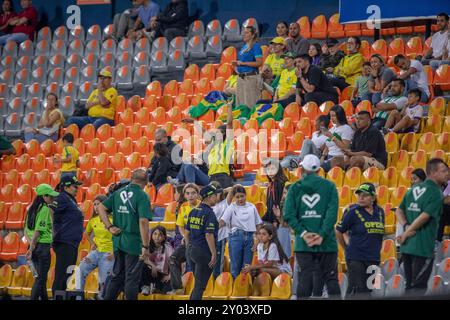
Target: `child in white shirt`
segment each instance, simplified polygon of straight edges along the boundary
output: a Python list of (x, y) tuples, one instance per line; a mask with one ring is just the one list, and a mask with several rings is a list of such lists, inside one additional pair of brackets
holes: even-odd
[(391, 111), (385, 125), (383, 129), (383, 133), (394, 132), (399, 133), (418, 132), (420, 128), (420, 122), (423, 115), (423, 107), (419, 103), (421, 99), (421, 91), (418, 89), (412, 89), (408, 91), (408, 101), (401, 111), (395, 110)]

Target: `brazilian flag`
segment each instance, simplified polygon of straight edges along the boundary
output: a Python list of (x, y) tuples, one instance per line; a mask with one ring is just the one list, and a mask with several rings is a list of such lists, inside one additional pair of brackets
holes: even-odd
[(271, 104), (258, 104), (254, 106), (251, 114), (250, 118), (255, 118), (258, 122), (259, 126), (260, 125), (267, 119), (272, 118), (277, 121), (281, 121), (283, 118), (284, 110), (281, 104), (277, 103), (273, 103)]
[[(238, 119), (243, 124), (248, 120), (252, 113), (252, 109), (248, 107), (245, 105), (241, 105), (233, 107), (232, 113), (233, 115), (233, 119)], [(226, 122), (227, 118), (227, 114), (228, 113), (224, 112), (217, 119), (223, 121), (221, 122)]]
[(189, 115), (193, 118), (197, 118), (205, 114), (210, 110), (216, 111), (220, 108), (227, 103), (227, 100), (223, 93), (219, 91), (211, 91), (197, 106), (193, 106), (189, 111)]

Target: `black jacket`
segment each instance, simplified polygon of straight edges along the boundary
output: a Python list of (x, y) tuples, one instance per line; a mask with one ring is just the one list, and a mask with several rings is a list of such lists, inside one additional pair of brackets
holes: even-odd
[[(171, 167), (169, 168), (174, 172), (179, 172), (181, 168), (181, 161), (182, 159), (183, 151), (181, 147), (171, 140), (171, 138), (169, 135), (167, 144), (166, 145), (168, 149), (169, 155), (169, 159)], [(154, 156), (151, 161), (149, 169), (148, 168), (149, 174), (149, 182), (153, 180), (158, 169), (160, 164), (160, 162), (156, 156)], [(171, 158), (172, 152), (174, 149), (178, 149), (179, 159), (173, 159), (175, 160), (179, 160), (180, 164), (174, 164), (174, 162)]]
[(84, 228), (83, 227), (83, 221), (84, 217), (82, 212), (77, 204), (76, 200), (73, 196), (63, 190), (55, 199), (52, 205), (54, 212), (53, 222), (54, 228), (54, 232), (53, 243), (65, 243), (78, 247), (79, 243), (81, 242)]
[(156, 185), (161, 185), (167, 183), (167, 177), (170, 176), (173, 178), (177, 177), (178, 170), (176, 170), (173, 164), (169, 158), (170, 157), (155, 157), (157, 162), (157, 166), (153, 166), (150, 172), (149, 179), (149, 181), (153, 183), (156, 187)]
[(177, 28), (185, 30), (188, 28), (190, 19), (189, 18), (188, 5), (187, 0), (180, 0), (174, 3), (170, 2), (162, 13), (158, 16), (157, 21), (162, 24), (164, 28)]

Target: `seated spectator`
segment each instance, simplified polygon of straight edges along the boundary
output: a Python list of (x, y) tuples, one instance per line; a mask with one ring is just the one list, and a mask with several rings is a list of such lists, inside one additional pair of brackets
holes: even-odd
[(449, 23), (449, 15), (446, 13), (441, 13), (437, 15), (437, 23), (439, 30), (432, 37), (431, 44), (430, 48), (422, 61), (423, 64), (429, 64), (435, 71), (441, 64), (450, 64), (450, 59), (448, 55), (449, 50), (445, 48), (450, 45), (450, 41), (448, 40), (450, 36)]
[(320, 61), (322, 52), (321, 47), (319, 43), (314, 43), (310, 45), (308, 53), (309, 55), (312, 59), (312, 65), (315, 66), (319, 67), (320, 65)]
[(73, 116), (68, 118), (65, 124), (65, 128), (72, 124), (76, 124), (81, 129), (88, 124), (93, 124), (96, 130), (97, 129), (104, 124), (114, 125), (114, 120), (118, 94), (116, 89), (112, 85), (112, 73), (105, 68), (100, 71), (97, 88), (90, 95), (87, 101), (86, 106), (88, 116)]
[(416, 89), (410, 89), (408, 95), (408, 101), (405, 105), (401, 111), (395, 110), (395, 109), (391, 111), (385, 125), (383, 129), (383, 133), (386, 134), (389, 132), (403, 133), (414, 132), (418, 132), (420, 127), (420, 122), (423, 116), (423, 107), (419, 104), (421, 96), (420, 90)]
[(265, 61), (261, 72), (264, 73), (265, 69), (271, 67), (273, 77), (279, 77), (284, 68), (284, 60), (283, 55), (285, 51), (285, 40), (281, 37), (275, 37), (270, 43), (271, 51), (272, 53), (268, 55)]
[(345, 56), (345, 54), (339, 47), (339, 43), (337, 39), (331, 38), (333, 39), (329, 39), (323, 44), (321, 49), (322, 51), (319, 68), (327, 74), (333, 74), (334, 69), (340, 62)]
[(292, 276), (292, 270), (288, 258), (284, 252), (277, 235), (277, 230), (272, 224), (264, 224), (258, 231), (259, 244), (257, 246), (258, 262), (254, 265), (246, 264), (243, 270), (244, 273), (249, 273), (254, 277), (263, 272), (269, 273), (273, 280), (282, 273), (286, 273)]
[(297, 77), (297, 92), (296, 101), (300, 106), (308, 102), (315, 102), (318, 106), (327, 101), (333, 101), (334, 103), (338, 103), (338, 95), (335, 88), (332, 85), (329, 80), (319, 68), (311, 65), (312, 59), (309, 55), (306, 54), (298, 56), (295, 61), (297, 69), (296, 71)]
[(178, 36), (186, 36), (188, 31), (189, 23), (189, 18), (188, 5), (187, 0), (172, 0), (167, 6), (163, 12), (156, 17), (152, 17), (150, 24), (151, 28), (155, 31), (155, 37), (159, 37), (162, 36), (166, 37), (169, 42), (173, 39)]
[(362, 73), (356, 80), (355, 85), (355, 89), (354, 93), (355, 97), (352, 100), (352, 102), (353, 106), (357, 106), (362, 100), (370, 100), (369, 93), (369, 77), (371, 68), (371, 64), (368, 62), (364, 62), (363, 66)]
[(422, 93), (421, 102), (426, 103), (428, 102), (430, 95), (428, 84), (428, 78), (426, 73), (421, 62), (417, 60), (412, 60), (407, 57), (400, 54), (394, 57), (394, 63), (397, 67), (401, 69), (401, 74), (397, 77), (404, 80), (406, 85), (407, 90), (418, 88)]
[(18, 15), (14, 17), (9, 20), (9, 24), (12, 28), (11, 33), (0, 37), (0, 46), (4, 46), (8, 41), (13, 41), (19, 43), (21, 43), (27, 40), (34, 40), (34, 35), (38, 22), (38, 13), (36, 9), (32, 6), (32, 0), (21, 0), (21, 5), (23, 10)]
[(16, 153), (16, 151), (13, 145), (4, 136), (0, 135), (0, 158), (4, 155), (15, 155)]
[(151, 26), (151, 19), (159, 14), (160, 9), (158, 4), (150, 0), (136, 0), (139, 5), (138, 12), (138, 16), (131, 30), (129, 30), (127, 34), (127, 38), (129, 38), (135, 41), (140, 39), (144, 37), (148, 37), (150, 32), (152, 31)]
[[(183, 151), (179, 145), (172, 141), (171, 137), (167, 135), (167, 133), (164, 129), (160, 128), (155, 131), (154, 140), (155, 144), (161, 143), (166, 145), (168, 152), (169, 158), (177, 172), (181, 169), (181, 165), (182, 161)], [(149, 172), (153, 171), (153, 167), (157, 167), (154, 169), (157, 170), (158, 164), (158, 160), (156, 154), (152, 159), (148, 171)]]
[(17, 16), (13, 8), (13, 4), (12, 0), (4, 0), (2, 4), (2, 12), (0, 15), (0, 35), (10, 34), (12, 31), (12, 27), (10, 24), (11, 19)]
[[(135, 23), (138, 17), (139, 5), (139, 0), (131, 0), (131, 8), (127, 9), (122, 13), (118, 13), (114, 16), (112, 38), (119, 42), (127, 35), (129, 30), (133, 29), (135, 27)], [(142, 23), (138, 27), (139, 29), (143, 27)]]
[(426, 174), (424, 170), (420, 168), (413, 170), (411, 174), (411, 187), (412, 187), (425, 181), (427, 178)]
[(363, 100), (368, 100), (372, 102), (372, 105), (375, 105), (382, 100), (381, 99), (382, 93), (385, 88), (392, 80), (396, 78), (396, 74), (388, 67), (385, 64), (383, 57), (378, 54), (373, 54), (370, 59), (370, 65), (371, 67), (369, 79), (369, 93), (365, 96)]
[(391, 111), (396, 110), (401, 111), (407, 102), (408, 100), (403, 94), (405, 84), (404, 80), (400, 79), (393, 79), (389, 85), (385, 87), (381, 101), (373, 107), (372, 112), (373, 110), (374, 117), (372, 125), (380, 131), (385, 125)]
[(143, 269), (142, 276), (142, 282), (143, 284), (142, 293), (146, 295), (154, 293), (160, 293), (165, 294), (171, 290), (169, 267), (169, 261), (174, 249), (167, 242), (167, 230), (162, 226), (159, 225), (151, 230), (149, 246), (149, 251), (150, 255), (148, 259), (144, 261), (147, 266), (148, 267)]
[(360, 111), (357, 116), (357, 124), (358, 130), (356, 131), (350, 148), (343, 149), (346, 156), (345, 162), (345, 166), (349, 168), (358, 167), (362, 170), (366, 170), (370, 167), (375, 167), (381, 170), (385, 169), (387, 165), (387, 155), (385, 142), (383, 136), (379, 130), (371, 125), (370, 113), (366, 111)]
[(347, 41), (347, 49), (348, 53), (340, 62), (335, 68), (333, 72), (334, 76), (335, 77), (331, 77), (333, 85), (337, 86), (341, 91), (346, 87), (350, 85), (354, 85), (357, 77), (362, 74), (362, 66), (364, 62), (364, 57), (359, 51), (361, 44), (361, 40), (357, 37), (349, 37)]
[(449, 175), (447, 183), (446, 184), (442, 186), (443, 194), (443, 206), (441, 218), (440, 220), (438, 232), (437, 239), (438, 242), (442, 243), (444, 235), (445, 228), (450, 225), (450, 173), (449, 171)]
[(293, 169), (298, 168), (301, 162), (305, 156), (309, 154), (313, 154), (320, 158), (322, 157), (322, 153), (325, 148), (325, 142), (327, 141), (328, 137), (323, 134), (329, 126), (330, 121), (329, 117), (325, 115), (322, 115), (316, 118), (315, 125), (316, 131), (312, 135), (312, 139), (305, 138), (303, 142), (301, 151), (299, 156), (293, 156), (289, 155), (284, 158), (281, 162), (282, 168), (286, 168)]
[(72, 133), (66, 133), (62, 138), (62, 142), (63, 146), (62, 155), (60, 156), (54, 156), (53, 161), (54, 165), (62, 164), (61, 171), (61, 181), (65, 177), (73, 178), (77, 176), (77, 169), (80, 165), (79, 160), (79, 153), (77, 149), (73, 145), (74, 141), (74, 137)]
[(58, 97), (53, 93), (48, 93), (46, 101), (47, 102), (46, 107), (39, 121), (37, 128), (25, 128), (24, 139), (26, 143), (35, 138), (39, 143), (42, 143), (48, 139), (52, 139), (55, 143), (59, 137), (59, 129), (63, 126), (64, 122), (64, 117), (60, 109), (59, 110)]
[(177, 176), (178, 170), (170, 159), (170, 155), (168, 149), (166, 145), (162, 143), (156, 143), (154, 146), (154, 158), (156, 158), (156, 165), (152, 167), (149, 176), (149, 182), (153, 184), (158, 191), (161, 186), (167, 183), (168, 176), (173, 178)]
[(329, 117), (333, 126), (329, 131), (327, 127), (321, 127), (322, 134), (327, 137), (321, 159), (322, 167), (327, 173), (332, 167), (338, 166), (343, 167), (344, 161), (344, 152), (350, 145), (354, 135), (354, 131), (348, 124), (344, 109), (340, 105), (336, 105), (329, 111)]
[[(98, 275), (99, 291), (98, 298), (102, 299), (102, 295), (106, 279), (111, 274), (114, 263), (114, 259), (112, 235), (105, 227), (98, 213), (98, 205), (108, 198), (104, 195), (98, 195), (94, 200), (93, 214), (86, 227), (85, 233), (90, 244), (91, 250), (87, 256), (80, 262), (79, 268), (79, 272), (76, 273), (76, 289), (79, 290), (84, 291), (86, 278), (94, 269), (98, 268)], [(110, 212), (107, 216), (112, 224), (112, 217)]]
[(294, 53), (296, 56), (301, 55), (308, 54), (309, 47), (310, 43), (308, 39), (303, 38), (300, 34), (300, 27), (298, 23), (294, 22), (290, 24), (289, 29), (289, 37), (287, 41), (286, 39), (286, 47), (287, 51)]
[(287, 40), (289, 37), (289, 27), (288, 23), (284, 21), (281, 21), (277, 23), (276, 29), (277, 37), (281, 37), (285, 40)]

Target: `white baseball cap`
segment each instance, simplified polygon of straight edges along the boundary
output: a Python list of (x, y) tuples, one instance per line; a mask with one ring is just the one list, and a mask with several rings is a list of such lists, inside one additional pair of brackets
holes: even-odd
[(307, 171), (314, 172), (316, 172), (320, 170), (320, 160), (316, 155), (310, 154), (308, 155), (306, 155), (303, 160), (300, 164), (303, 169)]

